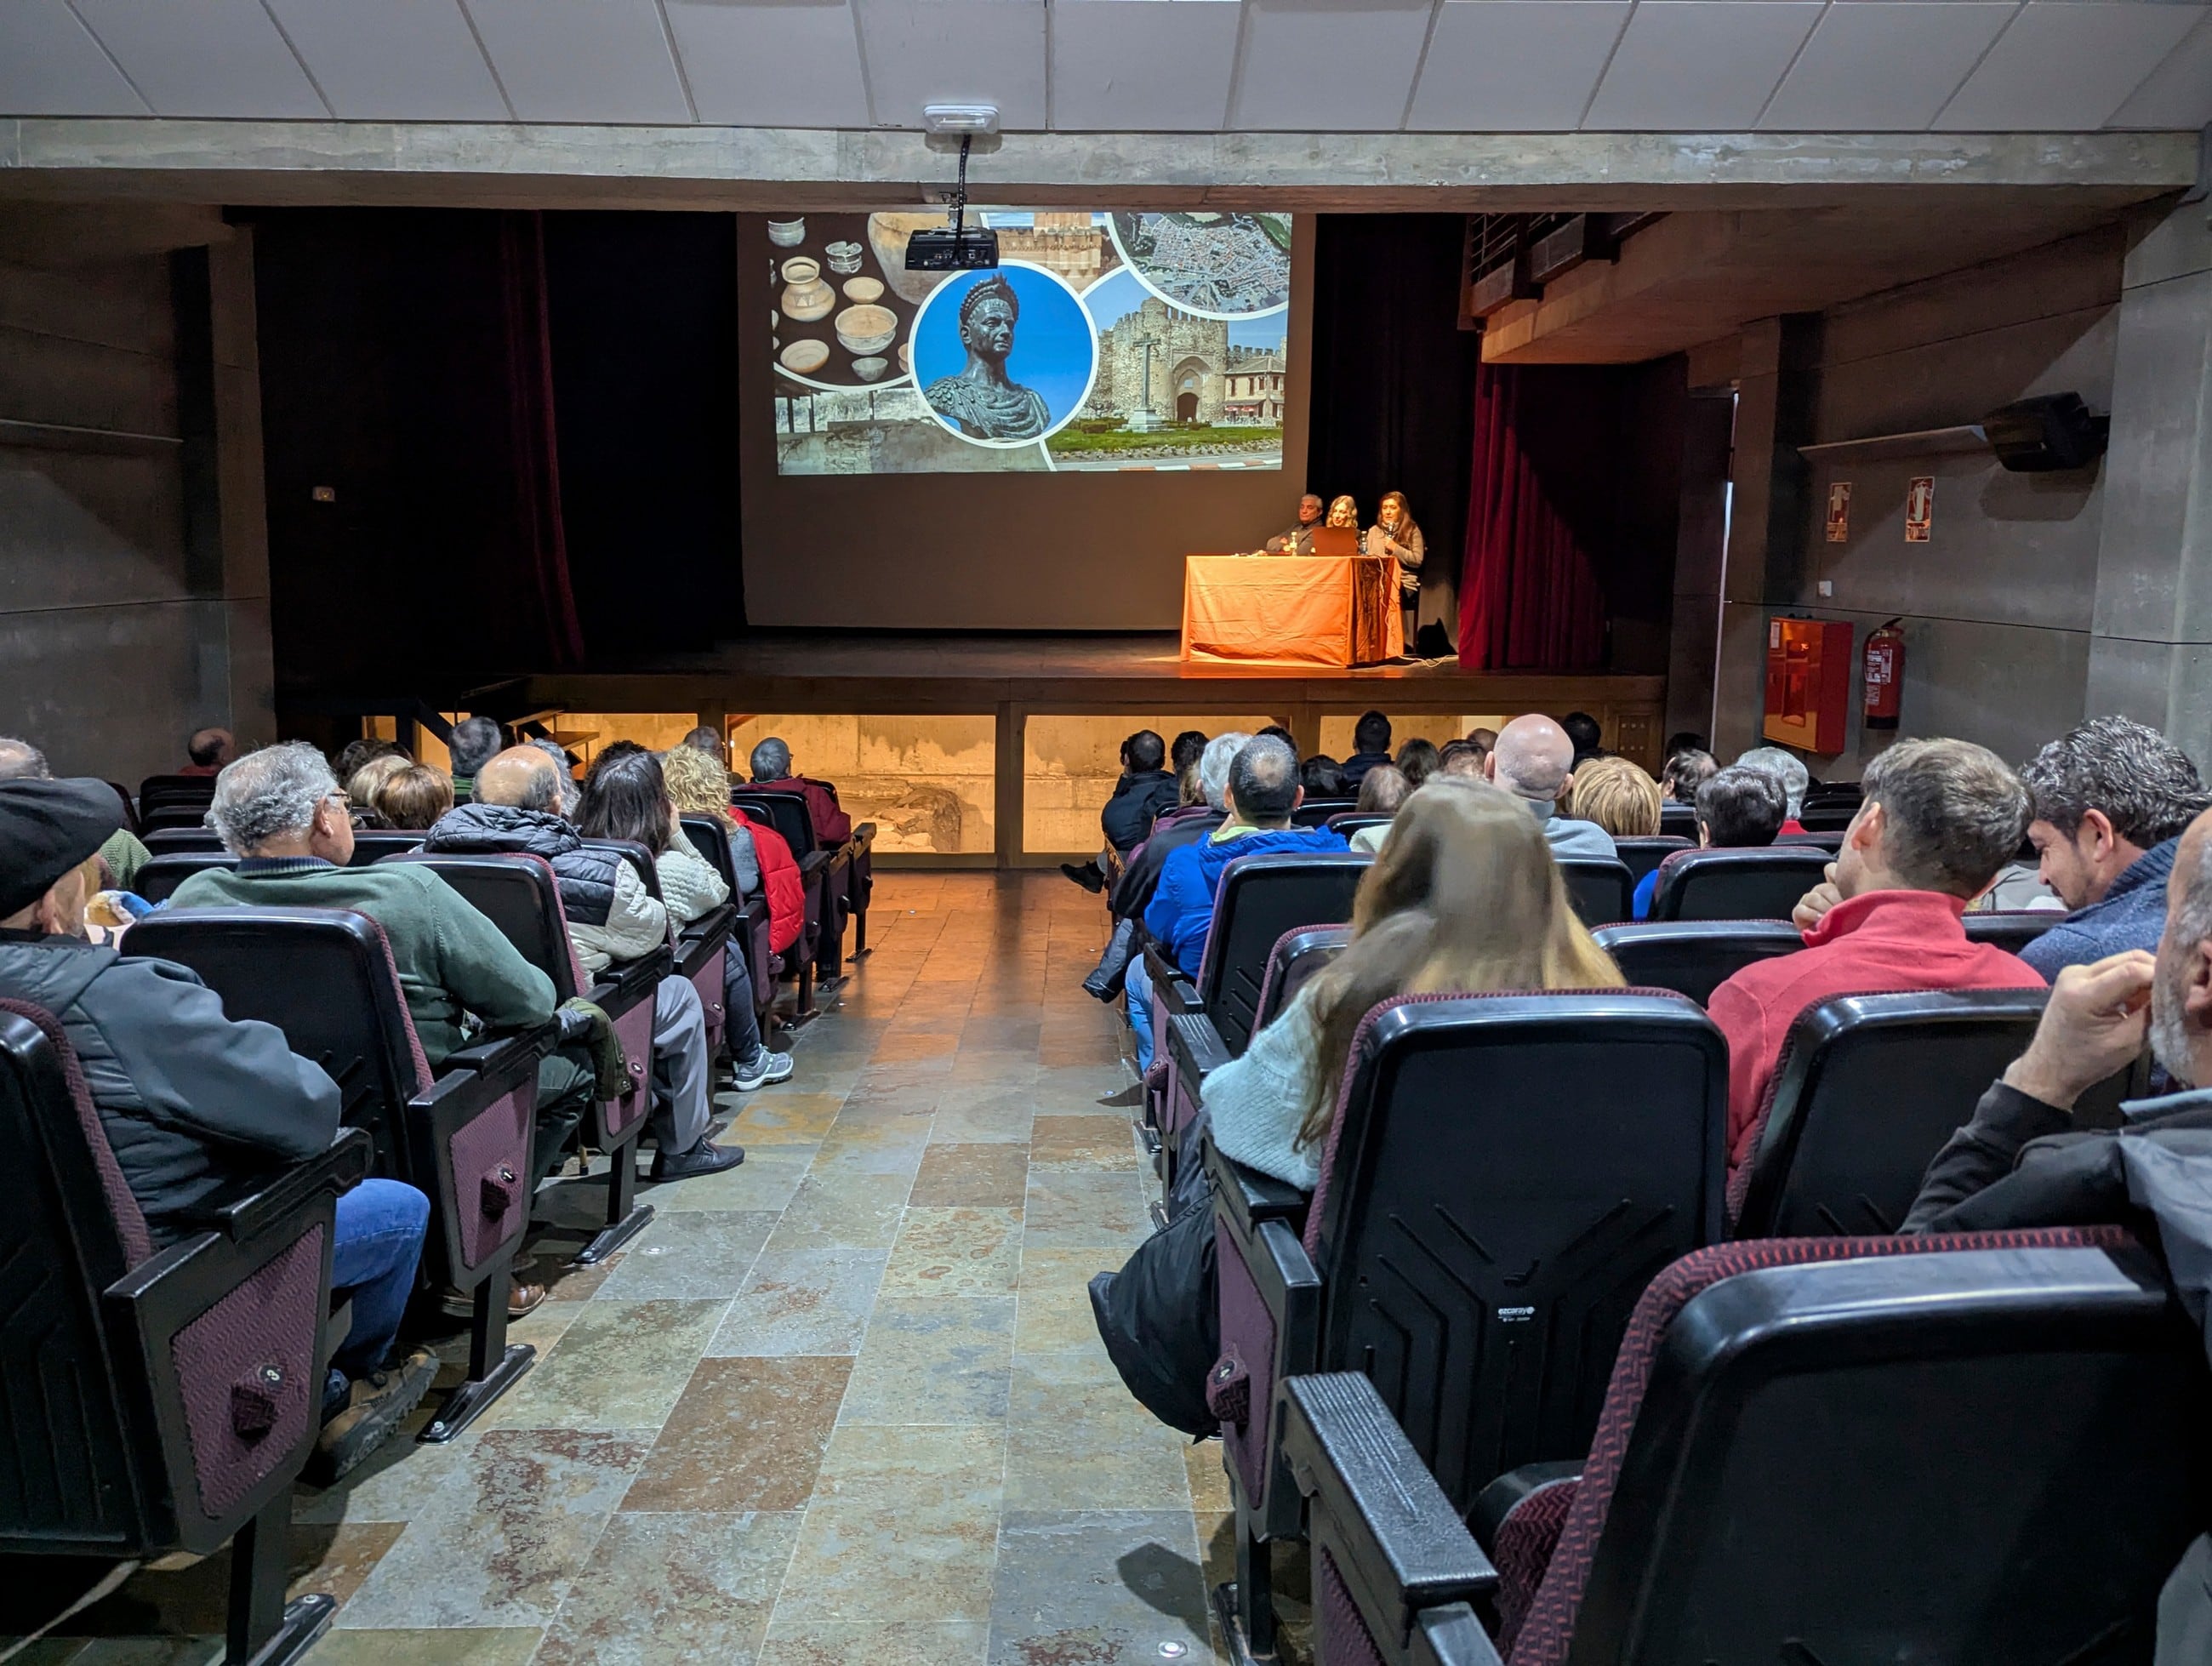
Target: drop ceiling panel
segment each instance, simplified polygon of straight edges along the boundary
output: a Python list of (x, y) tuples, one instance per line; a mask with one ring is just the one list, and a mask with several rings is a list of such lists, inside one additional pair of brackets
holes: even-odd
[(2212, 11), (2207, 11), (2194, 30), (2128, 99), (2108, 121), (2113, 126), (2169, 131), (2199, 129), (2212, 122)]
[(686, 124), (691, 118), (653, 0), (468, 0), (468, 7), (511, 101), (523, 120), (623, 124)]
[(2190, 5), (2069, 0), (2031, 0), (1933, 125), (1938, 131), (2086, 131), (2101, 126), (2203, 17), (2203, 8)]
[(76, 9), (162, 117), (323, 119), (329, 113), (259, 0), (78, 0)]
[(926, 104), (942, 102), (981, 102), (997, 106), (1006, 127), (1037, 131), (1046, 127), (1046, 23), (1043, 0), (855, 0), (875, 120), (879, 125), (919, 128)]
[(1446, 0), (1437, 15), (1407, 125), (1423, 131), (1506, 132), (1571, 130), (1577, 126), (1630, 9), (1628, 0)]
[(66, 116), (144, 115), (147, 108), (86, 29), (60, 0), (13, 0), (0, 8), (0, 109), (18, 115)]
[(1643, 0), (1630, 21), (1583, 125), (1597, 130), (1722, 132), (1749, 129), (1823, 9), (1821, 0)]
[(668, 0), (667, 14), (702, 122), (743, 126), (822, 128), (866, 128), (870, 123), (855, 23), (847, 0), (773, 0), (767, 3), (729, 3), (727, 0)]
[(1888, 0), (1853, 0), (1829, 7), (1758, 124), (1762, 129), (1788, 131), (1917, 131), (1925, 129), (1974, 67), (1980, 56), (2019, 9), (2013, 0), (1917, 0), (1911, 3), (1890, 3)]
[(1243, 56), (1231, 106), (1231, 126), (1237, 130), (1291, 131), (1366, 131), (1395, 130), (1401, 127), (1432, 11), (1430, 4), (1375, 0), (1333, 6), (1318, 0), (1246, 0)]
[(269, 5), (340, 119), (501, 121), (509, 113), (456, 0), (269, 0)]
[(1053, 123), (1060, 131), (1215, 131), (1222, 126), (1234, 68), (1240, 9), (1236, 0), (1052, 0), (1050, 38)]

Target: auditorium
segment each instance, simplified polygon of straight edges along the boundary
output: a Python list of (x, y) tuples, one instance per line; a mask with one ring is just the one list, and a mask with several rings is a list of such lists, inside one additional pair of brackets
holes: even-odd
[(2212, 0), (0, 0), (0, 1663), (95, 1666), (2212, 1666)]

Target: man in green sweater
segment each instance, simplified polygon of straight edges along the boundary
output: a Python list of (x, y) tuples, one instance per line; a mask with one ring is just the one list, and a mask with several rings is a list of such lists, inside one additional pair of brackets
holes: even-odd
[[(526, 960), (493, 923), (427, 866), (401, 863), (348, 867), (355, 843), (345, 797), (319, 751), (301, 742), (264, 748), (228, 764), (219, 775), (210, 819), (228, 849), (240, 859), (237, 868), (203, 870), (179, 885), (169, 905), (173, 909), (234, 906), (288, 906), (352, 909), (376, 921), (386, 938), (418, 1038), (434, 1070), (464, 1042), (464, 1013), (493, 1031), (542, 1024), (555, 1017), (555, 993), (549, 977)], [(541, 1067), (533, 1168), (545, 1173), (580, 1120), (592, 1086), (590, 1071), (566, 1054), (554, 1054)], [(516, 1283), (513, 1305), (526, 1312), (544, 1297), (543, 1286)]]

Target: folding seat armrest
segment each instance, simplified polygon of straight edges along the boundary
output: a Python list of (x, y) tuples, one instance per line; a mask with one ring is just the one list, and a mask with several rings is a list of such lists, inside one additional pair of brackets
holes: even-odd
[(1172, 1055), (1182, 1082), (1195, 1097), (1209, 1073), (1231, 1061), (1231, 1055), (1208, 1017), (1201, 1012), (1173, 1012), (1162, 1039)]
[(1240, 1164), (1219, 1152), (1209, 1139), (1205, 1145), (1205, 1159), (1213, 1182), (1217, 1208), (1225, 1211), (1241, 1234), (1249, 1234), (1261, 1221), (1283, 1220), (1301, 1225), (1310, 1201), (1307, 1195), (1293, 1186)]
[(448, 1054), (436, 1073), (441, 1078), (459, 1070), (480, 1075), (503, 1073), (521, 1065), (533, 1065), (556, 1049), (557, 1038), (557, 1026), (550, 1022), (488, 1036)]
[(877, 834), (876, 824), (871, 821), (854, 824), (849, 842), (856, 853), (871, 850)]
[(812, 880), (833, 862), (833, 854), (817, 849), (799, 858), (798, 863), (802, 879)]
[(365, 1130), (344, 1128), (319, 1154), (274, 1174), (257, 1174), (217, 1191), (179, 1217), (180, 1223), (199, 1231), (213, 1232), (235, 1243), (246, 1243), (288, 1222), (320, 1195), (335, 1197), (350, 1189), (368, 1174), (373, 1155), (373, 1142)]
[(1148, 943), (1144, 951), (1147, 975), (1166, 1014), (1203, 1012), (1194, 982), (1170, 959), (1165, 948), (1156, 942)]
[(609, 965), (599, 974), (587, 999), (615, 1017), (641, 1000), (651, 1000), (660, 982), (673, 971), (672, 952), (665, 946), (635, 960)]
[[(1310, 1507), (1316, 1541), (1328, 1550), (1370, 1633), (1387, 1650), (1420, 1658), (1423, 1643), (1437, 1661), (1496, 1663), (1496, 1656), (1464, 1605), (1492, 1595), (1498, 1575), (1395, 1421), (1370, 1381), (1361, 1372), (1340, 1372), (1291, 1377), (1282, 1385), (1284, 1457)], [(1457, 1606), (1469, 1623), (1462, 1626), (1448, 1611)]]

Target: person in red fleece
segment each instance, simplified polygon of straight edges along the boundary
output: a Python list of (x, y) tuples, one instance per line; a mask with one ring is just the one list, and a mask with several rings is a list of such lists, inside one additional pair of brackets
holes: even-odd
[(2028, 816), (2027, 794), (2014, 773), (1991, 752), (1969, 742), (1935, 739), (1898, 743), (1865, 770), (1864, 797), (1826, 881), (1801, 903), (1794, 920), (1804, 932), (1805, 949), (1749, 966), (1716, 988), (1707, 1007), (1729, 1046), (1729, 1149), (1731, 1170), (1748, 1158), (1751, 1133), (1790, 1026), (1807, 1006), (1833, 995), (1948, 989), (2041, 988), (2043, 981), (2027, 964), (2003, 950), (1968, 941), (1960, 920), (1966, 905), (2017, 850)]
[(802, 793), (815, 836), (820, 846), (833, 850), (850, 838), (854, 829), (850, 818), (839, 806), (834, 789), (826, 783), (793, 774), (792, 755), (788, 744), (778, 738), (768, 737), (755, 745), (750, 759), (754, 787)]

